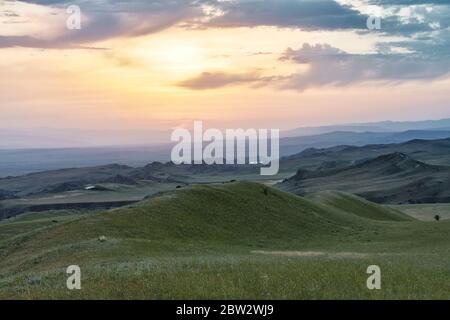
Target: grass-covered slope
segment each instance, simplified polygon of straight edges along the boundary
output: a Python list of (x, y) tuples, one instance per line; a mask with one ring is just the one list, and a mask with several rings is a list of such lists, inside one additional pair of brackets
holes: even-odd
[(406, 214), (419, 220), (428, 221), (435, 221), (437, 215), (439, 218), (439, 220), (446, 220), (450, 219), (450, 203), (437, 203), (435, 204), (425, 204), (403, 205), (391, 205), (390, 207), (397, 210), (404, 212)]
[[(97, 213), (44, 226), (4, 239), (0, 244), (0, 298), (246, 298), (372, 298), (404, 296), (419, 297), (432, 291), (434, 297), (441, 297), (445, 291), (437, 286), (449, 276), (444, 257), (449, 253), (450, 226), (447, 222), (433, 223), (409, 221), (395, 212), (353, 197), (340, 194), (320, 195), (321, 199), (309, 200), (255, 183), (232, 183), (220, 185), (193, 186), (162, 194), (132, 207)], [(365, 289), (366, 267), (374, 263), (383, 264), (386, 268), (386, 275), (397, 290), (374, 293)], [(74, 263), (82, 268), (83, 290), (74, 292), (67, 290), (65, 268)], [(420, 281), (413, 287), (401, 284), (397, 278), (404, 271)], [(0, 234), (6, 225), (0, 225)]]
[(376, 204), (354, 195), (341, 192), (331, 191), (323, 191), (307, 196), (312, 200), (331, 210), (338, 210), (347, 215), (351, 214), (362, 217), (375, 220), (394, 221), (409, 221), (414, 220), (412, 217), (398, 210)]
[[(19, 256), (22, 250), (37, 253), (67, 246), (84, 246), (91, 242), (96, 245), (98, 237), (103, 235), (116, 241), (133, 241), (137, 244), (144, 244), (149, 251), (160, 254), (164, 246), (169, 245), (175, 249), (187, 246), (191, 243), (207, 244), (223, 246), (238, 246), (243, 245), (256, 246), (266, 243), (283, 245), (287, 241), (299, 241), (310, 242), (317, 238), (326, 238), (335, 233), (346, 233), (354, 225), (359, 225), (363, 222), (356, 220), (351, 223), (339, 215), (332, 213), (309, 200), (255, 183), (232, 183), (221, 185), (194, 186), (172, 192), (168, 192), (134, 206), (91, 215), (81, 219), (52, 227), (44, 232), (39, 232), (29, 238), (19, 239), (5, 248), (5, 252), (14, 256)], [(103, 250), (100, 245), (95, 250)], [(23, 256), (28, 260), (28, 253)], [(120, 255), (129, 254), (125, 252)]]

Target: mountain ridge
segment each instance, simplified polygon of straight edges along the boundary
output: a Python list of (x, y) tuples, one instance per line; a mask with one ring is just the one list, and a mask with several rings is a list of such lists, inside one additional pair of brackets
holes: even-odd
[(359, 163), (332, 169), (316, 170), (299, 169), (295, 175), (278, 184), (281, 189), (301, 195), (327, 190), (344, 191), (357, 195), (374, 202), (383, 203), (417, 203), (450, 202), (450, 192), (448, 188), (450, 184), (450, 166), (434, 165), (421, 162), (404, 153), (395, 152), (359, 162)]

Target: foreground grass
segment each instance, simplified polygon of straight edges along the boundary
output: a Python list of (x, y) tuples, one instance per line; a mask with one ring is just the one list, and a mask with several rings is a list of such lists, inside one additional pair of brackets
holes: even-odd
[(0, 245), (7, 241), (18, 237), (22, 237), (26, 234), (50, 227), (56, 224), (75, 220), (91, 213), (81, 210), (50, 210), (52, 211), (40, 212), (32, 212), (0, 221)]
[[(91, 215), (29, 231), (0, 243), (0, 299), (274, 299), (449, 299), (450, 269), (450, 224), (447, 220), (439, 223), (412, 220), (395, 210), (387, 209), (344, 194), (322, 194), (316, 199), (308, 200), (257, 184), (247, 183), (235, 183), (224, 185), (191, 187), (166, 194), (131, 208), (119, 209)], [(82, 291), (69, 291), (66, 287), (66, 268), (73, 264), (80, 265), (82, 272)], [(382, 289), (374, 291), (366, 289), (367, 267), (374, 264), (379, 265), (382, 271)], [(99, 241), (99, 236), (105, 236), (106, 241)]]
[[(0, 286), (0, 298), (5, 299), (17, 298), (22, 299), (449, 299), (450, 280), (450, 269), (442, 264), (439, 267), (417, 263), (420, 259), (434, 259), (438, 257), (392, 257), (374, 256), (369, 259), (339, 259), (238, 256), (226, 256), (224, 257), (206, 257), (194, 259), (178, 258), (150, 260), (117, 264), (102, 264), (95, 266), (81, 266), (84, 271), (82, 278), (82, 290), (70, 291), (65, 287), (66, 277), (65, 270), (26, 275), (2, 282)], [(382, 272), (382, 290), (368, 290), (366, 286), (367, 275), (366, 268), (372, 264), (380, 265)]]

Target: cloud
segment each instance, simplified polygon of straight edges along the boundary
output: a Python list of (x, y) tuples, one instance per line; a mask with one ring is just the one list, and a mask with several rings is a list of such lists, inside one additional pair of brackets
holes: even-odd
[(426, 55), (420, 53), (400, 54), (387, 50), (371, 54), (351, 54), (327, 44), (320, 44), (312, 45), (305, 43), (301, 48), (297, 49), (288, 48), (280, 57), (280, 61), (294, 63), (307, 66), (306, 71), (302, 72), (295, 72), (288, 76), (262, 76), (257, 73), (246, 73), (238, 74), (205, 72), (195, 77), (181, 82), (176, 85), (193, 90), (215, 89), (233, 85), (245, 85), (255, 87), (270, 86), (277, 89), (302, 91), (312, 87), (333, 86), (346, 86), (358, 83), (375, 83), (379, 85), (415, 81), (432, 80), (450, 75), (450, 54), (444, 60), (439, 53), (434, 56)]
[(401, 82), (413, 80), (427, 80), (445, 76), (450, 73), (450, 59), (443, 60), (432, 59), (415, 54), (396, 54), (392, 53), (388, 54), (379, 53), (371, 54), (350, 54), (326, 44), (322, 44), (314, 45), (304, 44), (300, 49), (296, 50), (290, 48), (285, 51), (280, 60), (294, 62), (300, 64), (307, 64), (309, 68), (306, 72), (292, 75), (288, 81), (283, 84), (284, 88), (303, 90), (312, 87), (318, 87), (327, 85), (342, 86), (364, 82)]
[(233, 74), (218, 72), (215, 73), (211, 72), (205, 72), (193, 78), (182, 81), (177, 84), (178, 86), (194, 90), (214, 89), (224, 87), (233, 84), (249, 84), (258, 82), (264, 79), (257, 74), (253, 73)]
[[(58, 9), (59, 16), (66, 15), (65, 9), (70, 5), (78, 5), (83, 15), (82, 29), (76, 32), (65, 29), (64, 19), (56, 21), (54, 17), (47, 15), (40, 19), (51, 19), (59, 32), (58, 37), (50, 37), (42, 33), (32, 41), (37, 47), (41, 38), (42, 47), (74, 47), (108, 39), (116, 37), (131, 37), (149, 34), (160, 31), (180, 23), (189, 28), (194, 27), (208, 28), (269, 26), (299, 28), (307, 30), (362, 29), (366, 26), (366, 16), (348, 6), (342, 5), (333, 0), (243, 0), (229, 1), (207, 0), (132, 0), (128, 1), (108, 0), (50, 0), (44, 1), (16, 1), (16, 3)], [(13, 45), (20, 45), (20, 38), (17, 38)], [(29, 40), (24, 38), (24, 46), (29, 46)], [(0, 46), (5, 47), (10, 41), (5, 40)], [(21, 34), (21, 36), (33, 36), (30, 34)]]
[[(92, 43), (119, 37), (134, 37), (155, 33), (178, 24), (190, 28), (225, 28), (271, 26), (283, 28), (297, 28), (305, 30), (355, 30), (361, 33), (375, 32), (367, 30), (366, 24), (371, 8), (375, 7), (383, 13), (382, 29), (379, 34), (411, 37), (420, 34), (450, 27), (450, 3), (446, 0), (423, 1), (415, 0), (369, 0), (365, 1), (329, 0), (231, 0), (227, 1), (211, 0), (91, 0), (33, 0), (11, 2), (56, 9), (58, 14), (54, 16), (47, 14), (40, 19), (49, 20), (58, 35), (48, 35), (46, 30), (39, 31), (39, 26), (31, 28), (35, 34), (14, 34), (23, 38), (0, 38), (0, 47), (5, 47), (12, 43), (15, 46), (32, 46), (45, 48), (60, 47), (73, 48), (83, 46), (91, 46)], [(73, 4), (79, 5), (83, 14), (82, 30), (66, 30), (64, 20), (67, 16), (66, 7)], [(0, 36), (12, 36), (9, 34), (0, 34)], [(17, 17), (10, 16), (10, 21)], [(14, 11), (14, 15), (20, 14)]]
[(41, 40), (32, 37), (26, 36), (0, 36), (0, 48), (14, 47), (18, 46), (27, 47), (32, 47), (36, 48), (40, 47), (45, 46)]
[(361, 29), (366, 28), (367, 16), (348, 6), (342, 5), (333, 0), (267, 0), (263, 1), (257, 0), (243, 0), (239, 1), (217, 1), (214, 6), (221, 14), (215, 14), (204, 24), (214, 27), (244, 27), (267, 26), (298, 28), (309, 30)]
[[(29, 33), (10, 34), (0, 33), (0, 48), (20, 46), (38, 48), (93, 48), (95, 44), (104, 40), (122, 37), (135, 37), (155, 33), (176, 25), (192, 28), (227, 28), (269, 26), (284, 28), (298, 28), (304, 30), (347, 30), (356, 31), (363, 36), (377, 36), (379, 41), (374, 49), (379, 51), (372, 54), (351, 54), (327, 45), (304, 45), (298, 49), (286, 49), (281, 60), (308, 66), (307, 72), (295, 73), (289, 77), (279, 76), (266, 77), (253, 72), (233, 74), (222, 72), (205, 72), (193, 78), (180, 82), (179, 86), (195, 90), (213, 89), (235, 84), (255, 86), (271, 85), (279, 87), (301, 90), (314, 86), (334, 85), (343, 86), (358, 82), (399, 82), (413, 80), (435, 79), (447, 75), (450, 69), (450, 3), (446, 0), (310, 0), (134, 0), (127, 1), (117, 0), (36, 0), (8, 2), (48, 9), (41, 12), (40, 20), (49, 21), (43, 31), (31, 24)], [(70, 3), (79, 5), (83, 14), (82, 30), (69, 30), (65, 28), (66, 8)], [(378, 9), (382, 16), (382, 30), (370, 32), (365, 25), (372, 9)], [(3, 10), (2, 22), (17, 21), (17, 16), (26, 21), (28, 11), (13, 10), (9, 6)], [(402, 40), (394, 41), (388, 36), (398, 36)], [(48, 24), (54, 28), (48, 33)], [(252, 54), (266, 54), (264, 51)]]
[[(145, 35), (161, 31), (174, 25), (181, 21), (190, 19), (202, 13), (201, 9), (189, 1), (177, 0), (166, 1), (158, 0), (143, 0), (125, 1), (103, 0), (94, 1), (78, 0), (73, 1), (57, 0), (50, 0), (46, 1), (27, 1), (28, 5), (36, 7), (36, 3), (41, 7), (54, 8), (52, 15), (44, 11), (39, 20), (52, 22), (55, 35), (42, 30), (39, 35), (33, 34), (8, 35), (0, 34), (0, 47), (17, 46), (44, 48), (70, 48), (89, 47), (91, 43), (119, 37), (133, 37)], [(69, 15), (66, 10), (69, 4), (79, 5), (82, 15), (82, 25), (81, 30), (67, 30), (65, 22)], [(36, 33), (39, 26), (30, 25), (30, 32)], [(26, 3), (22, 1), (16, 1), (22, 5), (17, 10), (23, 9)], [(9, 6), (15, 7), (10, 2)]]
[(439, 5), (446, 5), (448, 4), (448, 0), (369, 0), (369, 3), (373, 5), (422, 5), (426, 4), (428, 5), (432, 4)]

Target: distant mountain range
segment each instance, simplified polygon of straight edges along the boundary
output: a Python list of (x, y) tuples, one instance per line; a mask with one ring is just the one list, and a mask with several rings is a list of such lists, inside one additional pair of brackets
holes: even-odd
[(367, 123), (346, 124), (314, 127), (304, 127), (288, 130), (282, 132), (282, 137), (290, 137), (301, 136), (314, 135), (339, 131), (362, 132), (397, 132), (413, 130), (437, 130), (450, 131), (450, 117), (449, 119), (414, 121), (386, 121)]
[[(421, 140), (417, 139), (397, 144), (375, 144), (363, 146), (337, 146), (329, 148), (311, 148), (281, 159), (279, 175), (271, 177), (269, 183), (275, 183), (285, 178), (277, 187), (301, 195), (308, 195), (324, 191), (341, 191), (355, 194), (375, 202), (394, 204), (450, 202), (450, 138), (435, 140)], [(80, 208), (92, 210), (127, 205), (153, 195), (161, 190), (183, 188), (190, 184), (224, 183), (237, 180), (261, 181), (268, 178), (259, 175), (259, 167), (252, 165), (176, 165), (170, 162), (152, 162), (144, 166), (134, 167), (117, 164), (76, 168), (69, 168), (32, 173), (20, 176), (0, 178), (0, 218), (11, 216), (27, 211), (55, 210)]]
[[(149, 145), (149, 138), (154, 137), (155, 141), (168, 141), (170, 133), (161, 131), (130, 130), (126, 131), (114, 130), (48, 129), (20, 129), (15, 130), (2, 128), (0, 132), (0, 177), (21, 175), (36, 172), (59, 169), (98, 166), (115, 163), (136, 167), (155, 161), (165, 162), (170, 161), (171, 144)], [(385, 144), (400, 143), (415, 139), (441, 139), (450, 137), (450, 119), (410, 122), (396, 122), (390, 121), (356, 124), (301, 128), (282, 132), (280, 143), (280, 156), (289, 156), (311, 148), (327, 148), (343, 145), (362, 146), (370, 144)]]
[[(165, 144), (163, 145), (144, 145), (138, 146), (104, 147), (49, 149), (14, 149), (0, 150), (0, 176), (19, 175), (42, 171), (76, 167), (99, 166), (107, 164), (116, 163), (132, 166), (143, 166), (150, 162), (156, 161), (169, 162), (172, 145)], [(280, 139), (280, 156), (287, 156), (298, 153), (306, 149), (315, 148), (325, 148), (343, 145), (362, 146), (370, 144), (382, 144), (399, 143), (415, 139), (438, 139), (450, 137), (450, 130), (411, 130), (400, 132), (355, 132), (341, 131), (309, 136), (293, 137), (288, 137)]]
[(342, 145), (362, 146), (370, 144), (382, 144), (399, 143), (415, 139), (425, 139), (430, 140), (448, 138), (450, 137), (450, 130), (407, 130), (409, 131), (397, 132), (357, 132), (339, 131), (309, 136), (303, 136), (282, 138), (280, 142), (280, 152), (282, 156), (290, 155), (309, 148), (324, 148)]
[[(0, 149), (38, 149), (75, 148), (110, 147), (124, 147), (147, 146), (157, 144), (167, 144), (170, 140), (171, 130), (139, 129), (132, 130), (124, 129), (82, 129), (70, 128), (66, 129), (54, 128), (0, 128)], [(449, 119), (403, 122), (388, 121), (369, 123), (363, 123), (308, 127), (303, 127), (295, 129), (281, 131), (281, 137), (300, 137), (318, 135), (335, 132), (358, 133), (389, 133), (416, 130), (423, 131), (450, 131), (450, 117)]]
[[(132, 167), (124, 165), (113, 164), (93, 167), (70, 168), (33, 173), (16, 177), (0, 178), (0, 197), (6, 198), (19, 197), (35, 194), (60, 192), (81, 189), (90, 184), (103, 183), (133, 184), (137, 181), (142, 180), (181, 183), (222, 181), (236, 177), (252, 177), (252, 179), (259, 177), (259, 167), (250, 165), (184, 165), (178, 166), (171, 163), (153, 162), (141, 167)], [(293, 175), (299, 170), (316, 170), (320, 172), (333, 172), (363, 163), (383, 155), (400, 153), (425, 165), (445, 165), (450, 166), (450, 138), (435, 140), (413, 140), (398, 144), (378, 144), (362, 146), (339, 146), (323, 149), (310, 148), (299, 153), (280, 159), (280, 176), (274, 179)]]
[(280, 166), (282, 170), (290, 172), (299, 168), (310, 169), (327, 169), (348, 166), (386, 154), (398, 152), (404, 153), (417, 160), (431, 164), (438, 165), (450, 165), (450, 138), (444, 139), (428, 140), (416, 139), (401, 143), (383, 144), (372, 144), (361, 146), (342, 145), (328, 148), (310, 148), (296, 154), (282, 158)]
[(279, 184), (281, 189), (301, 195), (330, 190), (347, 192), (355, 194), (374, 202), (402, 204), (407, 203), (425, 203), (450, 202), (450, 166), (440, 166), (423, 163), (412, 158), (404, 153), (397, 152), (387, 154), (349, 166), (331, 169), (319, 169), (312, 171), (301, 169), (292, 177)]

